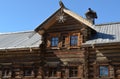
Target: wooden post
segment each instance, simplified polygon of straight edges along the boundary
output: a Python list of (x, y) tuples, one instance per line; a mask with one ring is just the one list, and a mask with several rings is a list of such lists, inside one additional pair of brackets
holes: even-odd
[(42, 40), (41, 38), (42, 42), (39, 47), (40, 49), (40, 59), (41, 63), (40, 61), (40, 66), (38, 70), (40, 70), (38, 72), (38, 76), (40, 79), (44, 79), (44, 70), (43, 69), (45, 64), (46, 64), (45, 60), (45, 56), (44, 55), (46, 51), (46, 44), (47, 46), (46, 35), (48, 34), (44, 33), (42, 36)]
[(83, 77), (83, 67), (84, 66), (80, 65), (78, 67), (78, 77), (82, 79)]

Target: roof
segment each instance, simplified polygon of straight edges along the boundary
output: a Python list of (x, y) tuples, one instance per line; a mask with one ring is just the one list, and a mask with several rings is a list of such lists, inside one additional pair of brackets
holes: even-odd
[(26, 32), (22, 32), (14, 33), (0, 34), (0, 49), (9, 49), (22, 48), (26, 48), (39, 47), (39, 46), (41, 43), (41, 36), (37, 33), (34, 31), (30, 31)]
[[(0, 49), (9, 49), (24, 48), (28, 48), (39, 47), (39, 46), (41, 43), (41, 37), (37, 32), (33, 31), (30, 31), (26, 32), (22, 32), (14, 33), (0, 34)], [(92, 26), (92, 28), (96, 30), (96, 34), (92, 36), (90, 40), (89, 40), (84, 43), (83, 44), (83, 45), (87, 45), (100, 44), (111, 43), (115, 43), (120, 42), (120, 22), (116, 22), (118, 23), (114, 23), (102, 24)]]
[(118, 23), (111, 23), (103, 24), (95, 25), (92, 27), (96, 30), (96, 34), (92, 36), (90, 40), (86, 41), (83, 45), (94, 44), (101, 44), (105, 43), (103, 44), (107, 43), (105, 44), (110, 43), (115, 43), (120, 42), (120, 22), (116, 22)]

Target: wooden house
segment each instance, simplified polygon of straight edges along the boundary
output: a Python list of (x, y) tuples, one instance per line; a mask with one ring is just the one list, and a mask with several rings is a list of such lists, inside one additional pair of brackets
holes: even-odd
[(65, 7), (63, 3), (60, 0), (60, 8), (52, 15), (45, 21), (41, 24), (33, 31), (24, 32), (12, 33), (4, 34), (0, 34), (0, 79), (120, 79), (120, 37), (119, 32), (120, 28), (120, 24), (119, 22), (115, 23), (101, 24), (97, 25), (96, 26), (94, 21), (97, 17), (97, 16), (96, 12), (95, 12), (89, 8), (88, 12), (85, 14), (87, 18), (84, 18), (78, 15)]

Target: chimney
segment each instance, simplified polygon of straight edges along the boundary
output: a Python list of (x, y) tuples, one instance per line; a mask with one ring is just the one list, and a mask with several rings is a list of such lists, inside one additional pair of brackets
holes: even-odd
[(88, 10), (85, 14), (86, 18), (93, 24), (95, 24), (95, 19), (97, 19), (97, 13), (90, 8), (88, 8)]

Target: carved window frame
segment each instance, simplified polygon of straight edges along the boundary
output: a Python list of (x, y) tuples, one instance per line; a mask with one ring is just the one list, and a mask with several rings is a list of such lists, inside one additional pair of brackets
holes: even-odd
[(59, 42), (59, 38), (56, 36), (52, 37), (51, 38), (51, 47), (58, 47)]
[(110, 72), (109, 67), (108, 65), (100, 65), (99, 68), (99, 77), (102, 78), (109, 77), (110, 75), (110, 73), (109, 70)]
[[(112, 66), (112, 65), (108, 63), (103, 63), (105, 64), (95, 64), (94, 67), (94, 77), (99, 78), (114, 78), (115, 77), (114, 74), (115, 73), (114, 70), (114, 66)], [(106, 76), (100, 76), (100, 67), (101, 67), (104, 66), (108, 67), (108, 75)]]
[[(60, 42), (59, 34), (61, 33), (48, 33), (47, 40), (47, 47), (49, 48), (53, 48), (56, 47), (54, 48), (59, 47), (59, 40)], [(57, 41), (57, 45), (52, 45), (52, 41), (56, 41)], [(54, 43), (55, 43), (56, 42), (54, 42)]]
[(10, 67), (6, 66), (5, 66), (2, 71), (2, 78), (8, 78), (12, 77), (12, 70), (10, 65)]
[(34, 76), (33, 73), (34, 75), (34, 71), (32, 66), (24, 66), (24, 68), (23, 73), (24, 77), (29, 77), (30, 75), (30, 77)]
[(57, 67), (50, 67), (49, 70), (49, 77), (57, 77)]
[[(80, 47), (80, 46), (82, 42), (82, 40), (80, 32), (71, 32), (70, 35), (70, 39), (69, 37), (70, 41), (70, 48), (75, 48)], [(76, 41), (77, 44), (75, 45), (71, 45), (71, 36), (75, 36), (76, 38), (77, 43)]]
[(70, 38), (70, 46), (77, 46), (78, 44), (78, 35), (71, 35)]
[(78, 66), (70, 66), (69, 69), (69, 77), (72, 77), (70, 78), (74, 77), (78, 77)]

